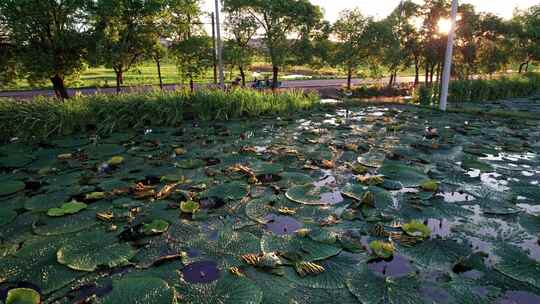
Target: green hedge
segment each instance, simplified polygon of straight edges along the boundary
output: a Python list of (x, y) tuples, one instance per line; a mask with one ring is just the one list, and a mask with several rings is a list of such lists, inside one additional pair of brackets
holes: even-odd
[(497, 79), (489, 80), (452, 81), (449, 88), (449, 102), (475, 102), (490, 101), (502, 99), (526, 97), (531, 96), (540, 92), (540, 75), (531, 73), (524, 76), (505, 77)]
[(300, 91), (289, 91), (280, 93), (262, 92), (241, 89), (228, 92), (213, 90), (204, 90), (191, 93), (186, 91), (164, 92), (153, 92), (141, 94), (97, 95), (77, 97), (64, 101), (51, 98), (39, 98), (29, 101), (0, 100), (0, 141), (4, 142), (15, 136), (25, 140), (39, 140), (58, 135), (66, 135), (96, 129), (98, 133), (104, 134), (123, 129), (134, 129), (150, 126), (177, 126), (187, 119), (207, 120), (223, 120), (256, 117), (263, 115), (276, 115), (293, 114), (299, 111), (310, 109), (318, 104), (319, 97), (314, 93), (305, 94)]

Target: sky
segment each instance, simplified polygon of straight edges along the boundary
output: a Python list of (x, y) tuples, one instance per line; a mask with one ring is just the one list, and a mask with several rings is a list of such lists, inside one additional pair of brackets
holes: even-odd
[[(379, 18), (384, 18), (399, 4), (400, 0), (311, 0), (312, 3), (321, 6), (325, 13), (325, 19), (332, 22), (336, 21), (340, 11), (357, 7), (365, 14)], [(513, 12), (516, 7), (521, 9), (529, 7), (540, 3), (540, 0), (461, 0), (460, 3), (469, 3), (475, 5), (477, 12), (489, 12), (494, 13), (502, 17), (507, 18), (512, 17)], [(209, 12), (213, 10), (214, 0), (204, 0), (203, 11)], [(415, 2), (422, 3), (422, 0), (415, 0)]]

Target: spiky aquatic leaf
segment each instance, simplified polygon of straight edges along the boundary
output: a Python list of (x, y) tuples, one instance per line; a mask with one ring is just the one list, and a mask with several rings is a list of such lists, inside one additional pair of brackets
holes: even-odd
[(468, 244), (456, 242), (452, 240), (430, 239), (411, 246), (401, 246), (399, 249), (399, 253), (409, 258), (419, 265), (425, 268), (445, 270), (449, 269), (459, 261), (466, 258), (467, 256), (471, 254), (471, 250)]
[(409, 236), (421, 238), (425, 238), (429, 237), (431, 233), (431, 229), (427, 226), (421, 222), (416, 220), (414, 220), (410, 222), (403, 225), (402, 228)]
[(393, 256), (394, 252), (395, 249), (393, 244), (392, 243), (375, 240), (370, 243), (369, 246), (373, 254), (378, 257), (383, 259), (387, 259)]
[(194, 201), (184, 201), (180, 203), (180, 208), (182, 212), (192, 214), (196, 213), (199, 209), (200, 207), (199, 203)]
[(260, 245), (263, 252), (278, 252), (287, 253), (287, 252), (299, 254), (301, 260), (306, 261), (314, 261), (323, 260), (341, 253), (341, 249), (334, 245), (321, 243), (314, 241), (309, 238), (304, 238), (292, 235), (288, 236), (279, 236), (268, 234), (266, 234), (262, 237)]
[(235, 276), (231, 274), (227, 274), (217, 281), (210, 284), (182, 284), (179, 289), (184, 303), (197, 304), (213, 304), (217, 303), (226, 304), (258, 304), (262, 302), (263, 295), (263, 291), (249, 279), (242, 277)]

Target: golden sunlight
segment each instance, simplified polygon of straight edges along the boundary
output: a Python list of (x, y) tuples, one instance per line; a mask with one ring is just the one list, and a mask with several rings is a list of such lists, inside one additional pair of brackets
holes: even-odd
[(450, 31), (452, 27), (452, 23), (450, 19), (446, 18), (441, 18), (438, 22), (438, 32), (441, 34), (448, 34)]

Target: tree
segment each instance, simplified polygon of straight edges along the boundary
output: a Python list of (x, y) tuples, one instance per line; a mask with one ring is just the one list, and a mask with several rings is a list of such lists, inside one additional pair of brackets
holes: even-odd
[(154, 20), (159, 16), (164, 3), (160, 0), (97, 0), (93, 14), (95, 25), (96, 43), (94, 53), (94, 63), (101, 63), (108, 67), (113, 69), (116, 75), (116, 84), (117, 92), (120, 92), (123, 81), (123, 74), (142, 61), (147, 51), (155, 45), (154, 26)]
[(481, 14), (479, 26), (480, 30), (478, 42), (479, 42), (478, 53), (479, 66), (481, 71), (490, 75), (500, 70), (509, 62), (512, 51), (511, 38), (510, 40), (511, 34), (509, 24), (501, 18), (488, 12), (487, 14)]
[(65, 0), (53, 1), (31, 0), (1, 0), (0, 5), (0, 13), (9, 33), (9, 38), (22, 68), (28, 75), (29, 79), (37, 81), (47, 79), (52, 83), (56, 96), (63, 99), (69, 97), (65, 85), (65, 78), (83, 69), (83, 65), (86, 49), (88, 22), (86, 6), (88, 0)]
[(15, 56), (15, 46), (11, 43), (7, 28), (0, 15), (0, 87), (7, 85), (17, 78), (17, 62)]
[(240, 9), (235, 10), (231, 10), (227, 12), (227, 17), (225, 21), (225, 27), (231, 38), (230, 40), (225, 43), (224, 52), (224, 61), (234, 67), (238, 67), (242, 81), (242, 86), (245, 86), (246, 80), (245, 71), (245, 67), (249, 65), (253, 61), (254, 50), (248, 45), (257, 32), (258, 26), (256, 19), (251, 15)]
[(177, 61), (178, 69), (183, 79), (189, 79), (190, 89), (193, 93), (194, 89), (194, 79), (203, 75), (209, 67), (211, 67), (213, 63), (212, 49), (211, 44), (211, 38), (203, 34), (195, 36), (192, 36), (186, 39), (175, 42), (173, 46), (173, 51)]
[(158, 75), (160, 89), (163, 90), (163, 85), (161, 69), (161, 64), (163, 60), (167, 57), (168, 51), (167, 47), (162, 43), (160, 38), (157, 38), (153, 45), (152, 46), (149, 51), (149, 56), (156, 64)]
[(292, 55), (290, 51), (301, 39), (309, 36), (309, 33), (314, 30), (317, 25), (321, 24), (322, 14), (321, 9), (317, 6), (311, 4), (309, 0), (224, 0), (224, 4), (225, 10), (242, 10), (253, 17), (256, 20), (264, 34), (264, 39), (269, 57), (272, 64), (273, 78), (273, 89), (277, 88), (279, 70), (286, 62), (288, 57)]
[(475, 11), (474, 6), (467, 4), (459, 5), (458, 11), (460, 18), (456, 24), (455, 52), (456, 56), (455, 63), (453, 68), (460, 79), (469, 79), (471, 75), (477, 72), (478, 58), (478, 40), (481, 36), (479, 24), (480, 16)]
[(333, 26), (334, 33), (338, 42), (334, 56), (336, 65), (344, 67), (347, 72), (347, 87), (350, 91), (353, 73), (360, 64), (366, 60), (369, 54), (369, 43), (370, 39), (367, 34), (370, 33), (374, 33), (374, 31), (368, 31), (370, 25), (373, 21), (369, 18), (364, 16), (358, 9), (341, 11), (339, 18)]
[(540, 5), (536, 5), (524, 11), (517, 11), (512, 20), (512, 38), (514, 47), (512, 53), (512, 58), (520, 64), (519, 72), (528, 71), (528, 68), (531, 61), (536, 61), (540, 60)]

